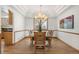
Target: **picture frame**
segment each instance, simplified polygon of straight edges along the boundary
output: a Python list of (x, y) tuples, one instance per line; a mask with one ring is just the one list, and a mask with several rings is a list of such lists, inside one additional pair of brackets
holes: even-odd
[(60, 20), (60, 28), (63, 29), (74, 29), (74, 15), (70, 15), (72, 16), (69, 16)]

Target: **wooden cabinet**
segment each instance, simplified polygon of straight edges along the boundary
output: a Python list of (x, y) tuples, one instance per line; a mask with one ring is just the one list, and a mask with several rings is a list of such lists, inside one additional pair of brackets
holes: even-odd
[(8, 46), (8, 45), (12, 45), (12, 32), (3, 32), (5, 41), (5, 45)]
[[(5, 11), (1, 13), (5, 15), (2, 15), (2, 37), (5, 41), (5, 45), (12, 45), (12, 38), (13, 26), (12, 28), (13, 22), (13, 15), (12, 10), (8, 9), (6, 11), (4, 7), (2, 11)], [(9, 12), (6, 12), (7, 11)]]
[(2, 36), (4, 40), (6, 46), (12, 45), (13, 44), (12, 41), (13, 40), (12, 37), (13, 29), (11, 28), (2, 28)]
[(8, 22), (11, 26), (13, 23), (13, 13), (9, 10), (8, 9), (9, 12), (8, 17), (9, 15)]

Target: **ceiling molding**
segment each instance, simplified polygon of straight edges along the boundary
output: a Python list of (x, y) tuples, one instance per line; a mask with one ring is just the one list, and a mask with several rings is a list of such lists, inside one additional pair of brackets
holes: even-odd
[(24, 17), (25, 16), (22, 11), (21, 9), (16, 6), (10, 6), (13, 8), (20, 14)]
[[(58, 6), (55, 11), (56, 15), (54, 14), (55, 15), (54, 17), (50, 16), (50, 14), (49, 15), (50, 17), (49, 18), (53, 18), (56, 17), (62, 13), (70, 7), (70, 5), (60, 5)], [(20, 13), (21, 15), (25, 17), (30, 18), (32, 19), (32, 17), (29, 17), (29, 15), (26, 16), (25, 12), (26, 13), (25, 7), (21, 7), (16, 5), (16, 6), (12, 6), (17, 12)], [(31, 15), (32, 16), (33, 13)], [(28, 14), (28, 13), (27, 13)]]
[(60, 9), (60, 10), (56, 12), (57, 14), (58, 15), (59, 15), (65, 11), (72, 6), (70, 5), (66, 5), (64, 6)]

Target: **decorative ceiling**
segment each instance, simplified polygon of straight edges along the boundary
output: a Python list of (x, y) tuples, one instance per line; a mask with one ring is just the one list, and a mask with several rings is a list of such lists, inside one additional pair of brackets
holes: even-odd
[[(23, 16), (28, 18), (32, 18), (36, 15), (37, 15), (40, 10), (40, 5), (11, 5), (9, 6), (17, 10), (18, 10), (19, 13), (23, 15)], [(71, 6), (69, 5), (41, 5), (41, 9), (42, 13), (43, 13), (49, 17), (50, 18), (56, 17), (65, 10), (69, 8)]]

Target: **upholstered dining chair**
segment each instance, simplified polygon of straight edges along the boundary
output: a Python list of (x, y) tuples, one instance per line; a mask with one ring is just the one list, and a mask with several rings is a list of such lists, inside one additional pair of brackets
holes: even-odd
[(37, 48), (45, 48), (45, 44), (46, 36), (46, 32), (34, 32), (34, 42), (35, 40), (34, 47)]

